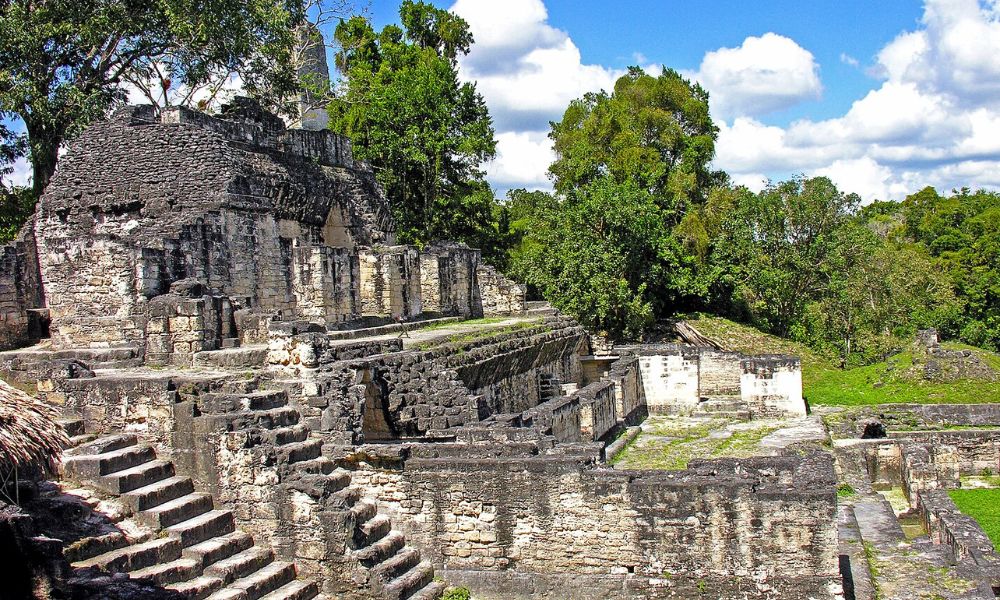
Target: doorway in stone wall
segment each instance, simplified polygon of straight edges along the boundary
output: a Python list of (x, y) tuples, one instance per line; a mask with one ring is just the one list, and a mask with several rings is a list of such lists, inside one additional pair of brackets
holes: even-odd
[(399, 436), (392, 424), (388, 407), (388, 387), (385, 381), (380, 378), (374, 377), (371, 369), (364, 369), (361, 374), (361, 384), (363, 388), (362, 432), (364, 442), (373, 442), (397, 439)]

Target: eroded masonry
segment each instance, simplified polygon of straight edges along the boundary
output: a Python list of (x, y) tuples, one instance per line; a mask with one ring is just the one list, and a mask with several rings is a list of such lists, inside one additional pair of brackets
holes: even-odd
[(742, 420), (805, 416), (799, 360), (783, 356), (753, 357), (680, 345), (628, 346), (595, 355), (585, 330), (541, 303), (525, 303), (525, 290), (482, 262), (478, 250), (446, 242), (420, 248), (395, 244), (390, 212), (369, 168), (353, 159), (347, 141), (327, 131), (291, 130), (250, 101), (240, 100), (215, 117), (178, 108), (130, 107), (83, 133), (64, 158), (33, 219), (0, 256), (0, 315), (7, 352), (0, 353), (0, 366), (9, 378), (37, 386), (39, 396), (62, 411), (74, 447), (65, 452), (61, 481), (48, 500), (59, 504), (69, 494), (114, 515), (64, 545), (76, 581), (95, 580), (106, 591), (128, 579), (194, 598), (436, 598), (448, 584), (468, 586), (477, 598), (837, 598), (842, 592), (834, 460), (816, 447), (789, 445), (770, 457), (698, 459), (675, 471), (612, 468), (609, 460), (647, 414), (723, 415)]

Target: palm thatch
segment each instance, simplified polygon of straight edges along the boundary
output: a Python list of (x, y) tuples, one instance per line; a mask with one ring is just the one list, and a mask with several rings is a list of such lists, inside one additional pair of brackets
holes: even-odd
[(67, 436), (61, 427), (55, 422), (56, 412), (53, 408), (0, 380), (0, 469), (5, 470), (33, 465), (51, 467), (60, 455), (64, 446), (68, 444)]

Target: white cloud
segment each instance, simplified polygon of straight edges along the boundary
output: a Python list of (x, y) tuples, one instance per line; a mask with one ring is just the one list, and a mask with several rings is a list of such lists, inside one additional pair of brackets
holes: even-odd
[(689, 74), (710, 92), (712, 113), (721, 118), (744, 116), (758, 116), (793, 106), (807, 100), (819, 99), (823, 91), (819, 76), (819, 66), (811, 53), (789, 38), (773, 33), (767, 33), (760, 37), (747, 37), (741, 46), (734, 48), (722, 48), (706, 54), (697, 72)]
[[(715, 166), (729, 171), (735, 181), (761, 173), (792, 172), (829, 176), (842, 189), (859, 193), (865, 199), (899, 199), (930, 184), (943, 190), (965, 186), (997, 188), (1000, 180), (1000, 63), (994, 59), (1000, 52), (1000, 1), (985, 5), (975, 0), (927, 0), (920, 30), (901, 33), (878, 53), (871, 73), (883, 80), (879, 86), (854, 103), (844, 116), (820, 121), (802, 120), (781, 128), (743, 116), (721, 124)], [(736, 114), (753, 114), (750, 109), (732, 109)]]
[(840, 53), (840, 61), (845, 64), (857, 68), (860, 66), (860, 62), (852, 56), (846, 53)]
[(32, 169), (30, 163), (26, 157), (17, 158), (10, 166), (12, 170), (10, 174), (4, 177), (4, 183), (8, 185), (19, 186), (27, 186), (31, 185), (32, 179)]
[(546, 131), (530, 131), (526, 132), (504, 132), (497, 135), (498, 146), (496, 159), (487, 165), (487, 176), (498, 191), (522, 187), (530, 190), (551, 189), (551, 185), (546, 176), (548, 167), (555, 158), (551, 142), (548, 138)]
[(488, 2), (480, 0), (457, 0), (450, 9), (468, 22), (475, 41), (470, 54), (460, 60), (460, 75), (466, 80), (477, 82), (477, 88), (486, 99), (498, 133), (498, 156), (488, 170), (490, 181), (499, 188), (520, 187), (551, 188), (545, 175), (553, 156), (543, 132), (547, 132), (549, 121), (559, 121), (569, 102), (587, 93), (611, 88), (624, 71), (584, 63), (579, 49), (567, 33), (548, 24), (547, 10), (542, 0), (508, 0), (504, 2)]

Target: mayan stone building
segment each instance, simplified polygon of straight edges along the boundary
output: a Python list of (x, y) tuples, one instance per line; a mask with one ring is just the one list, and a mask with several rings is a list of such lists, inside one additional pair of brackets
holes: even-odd
[(5, 377), (37, 388), (39, 398), (60, 410), (70, 439), (59, 484), (46, 501), (63, 507), (70, 486), (87, 491), (90, 528), (63, 546), (68, 585), (110, 587), (129, 581), (186, 597), (220, 599), (437, 598), (447, 583), (467, 586), (482, 598), (689, 598), (707, 592), (723, 598), (835, 598), (840, 592), (834, 470), (829, 455), (804, 448), (745, 460), (697, 460), (681, 471), (627, 471), (609, 467), (620, 434), (650, 414), (730, 414), (739, 419), (805, 415), (798, 360), (790, 357), (749, 357), (682, 346), (624, 346), (596, 357), (586, 330), (546, 305), (526, 302), (524, 289), (481, 262), (479, 250), (444, 241), (420, 248), (395, 244), (391, 214), (369, 167), (353, 159), (347, 140), (327, 131), (292, 130), (248, 100), (239, 100), (214, 117), (180, 108), (129, 107), (87, 130), (70, 148), (32, 218), (14, 242), (0, 249), (0, 369)]

